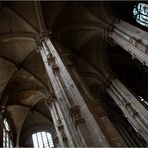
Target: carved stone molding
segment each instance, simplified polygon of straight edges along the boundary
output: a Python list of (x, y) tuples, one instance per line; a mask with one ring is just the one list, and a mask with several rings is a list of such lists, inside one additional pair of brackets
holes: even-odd
[(48, 65), (50, 65), (52, 67), (53, 73), (58, 72), (59, 72), (60, 69), (59, 68), (56, 63), (55, 57), (54, 57), (51, 55), (47, 55)]
[(56, 122), (58, 122), (58, 130), (60, 131), (64, 129), (64, 126), (61, 122), (61, 120)]
[(114, 22), (110, 23), (112, 24), (107, 24), (109, 25), (105, 28), (104, 29), (104, 37), (105, 39), (108, 38), (111, 33), (114, 32), (115, 27), (116, 28), (114, 24)]
[(127, 98), (122, 97), (122, 101), (121, 102), (125, 107), (125, 108), (130, 110), (133, 117), (138, 116), (139, 115), (137, 111), (135, 111), (137, 110), (133, 108), (130, 102), (125, 99)]
[(129, 41), (133, 46), (137, 47), (137, 41), (135, 37), (129, 37)]
[(0, 104), (0, 118), (3, 119), (5, 112), (5, 106), (1, 106)]
[(102, 86), (101, 87), (103, 90), (104, 91), (108, 88), (109, 88), (112, 83), (112, 79), (113, 80), (117, 77), (115, 73), (112, 74), (105, 80), (106, 81), (101, 84)]
[(45, 38), (49, 38), (52, 33), (52, 30), (45, 30), (41, 32), (40, 33), (40, 37)]
[(51, 93), (49, 97), (46, 99), (45, 98), (45, 103), (47, 106), (51, 106), (52, 104), (56, 99), (55, 94), (53, 93)]
[(42, 46), (42, 44), (40, 40), (36, 40), (36, 49), (37, 53), (41, 50)]
[(74, 105), (72, 106), (71, 106), (70, 110), (70, 114), (74, 120), (76, 125), (80, 123), (85, 122), (85, 120), (81, 115), (80, 109), (79, 106), (75, 105)]
[(52, 69), (54, 74), (60, 71), (59, 66), (58, 68), (57, 64), (53, 64), (55, 65), (52, 65)]
[(61, 134), (63, 141), (67, 141), (67, 137), (65, 131), (64, 130), (64, 126), (61, 122), (59, 123), (58, 124), (58, 129), (61, 133)]
[(50, 55), (47, 55), (48, 64), (51, 65), (55, 65), (56, 64), (55, 59), (56, 58)]

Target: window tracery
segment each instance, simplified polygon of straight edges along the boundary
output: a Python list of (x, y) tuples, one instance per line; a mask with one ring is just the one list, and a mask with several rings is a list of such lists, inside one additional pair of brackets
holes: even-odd
[(148, 27), (148, 4), (142, 3), (138, 3), (140, 4), (135, 5), (133, 11), (134, 18), (135, 18), (137, 22), (143, 26)]
[(50, 148), (54, 147), (54, 146), (51, 134), (48, 132), (41, 131), (43, 132), (39, 132), (32, 134), (33, 146), (36, 148)]

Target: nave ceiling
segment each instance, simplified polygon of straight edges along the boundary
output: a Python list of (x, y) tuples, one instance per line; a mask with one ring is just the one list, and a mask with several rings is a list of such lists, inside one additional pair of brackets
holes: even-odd
[[(74, 56), (73, 61), (76, 65), (84, 78), (88, 83), (89, 88), (94, 92), (94, 96), (98, 97), (98, 92), (93, 90), (98, 90), (100, 83), (104, 82), (106, 78), (110, 76), (111, 73), (107, 73), (110, 69), (104, 69), (107, 65), (103, 62), (104, 50), (109, 46), (104, 41), (105, 34), (104, 33), (104, 29), (113, 21), (114, 17), (113, 13), (109, 6), (109, 2), (63, 2), (50, 2), (46, 1), (42, 2), (36, 1), (31, 1), (25, 2), (19, 1), (15, 2), (1, 2), (0, 15), (0, 82), (0, 95), (1, 97), (0, 102), (2, 106), (4, 106), (9, 116), (14, 124), (13, 124), (16, 134), (19, 134), (21, 138), (24, 131), (31, 126), (41, 124), (50, 124), (52, 128), (52, 122), (50, 114), (43, 101), (50, 96), (49, 83), (45, 69), (39, 53), (37, 53), (35, 41), (45, 29), (52, 33), (50, 37), (61, 45), (61, 50), (70, 50)], [(40, 121), (36, 120), (40, 117)]]

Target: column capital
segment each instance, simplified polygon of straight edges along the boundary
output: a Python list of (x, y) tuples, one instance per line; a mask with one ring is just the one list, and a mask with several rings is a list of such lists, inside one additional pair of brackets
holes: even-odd
[(43, 46), (42, 43), (43, 42), (48, 38), (49, 38), (49, 35), (53, 33), (49, 30), (45, 30), (47, 31), (40, 32), (38, 39), (35, 40), (37, 41), (35, 41), (37, 46)]
[(105, 90), (110, 87), (110, 86), (112, 82), (112, 80), (113, 80), (117, 77), (115, 73), (113, 73), (102, 83), (102, 87), (100, 87), (104, 89), (102, 90)]
[(45, 99), (45, 102), (47, 106), (51, 106), (54, 101), (55, 103), (56, 97), (54, 93), (51, 93), (49, 97)]
[(104, 28), (104, 38), (108, 38), (110, 34), (114, 31), (115, 25), (113, 22), (109, 24), (108, 24), (106, 28)]
[(111, 21), (112, 22), (107, 24), (107, 27), (104, 28), (104, 38), (107, 38), (111, 36), (109, 35), (113, 33), (115, 28), (116, 28), (116, 24), (120, 22), (120, 19), (115, 18)]
[(42, 43), (42, 39), (38, 38), (39, 39), (35, 40), (36, 46), (36, 50), (38, 53), (43, 46)]
[(49, 38), (52, 33), (52, 30), (45, 30), (41, 32), (40, 31), (40, 36), (45, 39), (45, 38)]

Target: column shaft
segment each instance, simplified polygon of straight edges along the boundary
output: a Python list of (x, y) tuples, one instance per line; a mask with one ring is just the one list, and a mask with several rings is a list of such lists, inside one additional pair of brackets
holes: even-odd
[[(90, 133), (90, 138), (93, 142), (92, 146), (109, 146), (109, 144), (102, 132), (93, 116), (88, 107), (84, 99), (76, 85), (68, 71), (64, 63), (60, 57), (60, 55), (54, 47), (50, 40), (46, 39), (44, 43), (45, 44), (47, 44), (48, 49), (50, 52), (48, 58), (46, 53), (44, 50), (45, 47), (40, 50), (42, 58), (44, 63), (50, 80), (54, 90), (61, 112), (58, 112), (63, 116), (65, 124), (65, 126), (66, 126), (69, 134), (68, 139), (69, 137), (69, 141), (72, 140), (74, 144), (74, 146), (83, 146), (82, 139), (80, 140), (79, 134), (75, 127), (71, 118), (69, 115), (69, 109), (72, 104), (73, 103), (79, 106), (81, 106), (81, 109), (82, 117), (85, 118), (85, 123)], [(56, 74), (60, 72), (60, 77)], [(83, 133), (84, 132), (80, 133), (83, 134)], [(64, 85), (61, 84), (63, 83)], [(82, 135), (85, 136), (87, 135)], [(96, 138), (93, 137), (98, 137)]]
[(57, 99), (57, 103), (54, 105), (56, 105), (59, 116), (61, 117), (63, 121), (62, 122), (64, 126), (66, 136), (68, 140), (68, 146), (82, 146), (82, 144), (79, 138), (77, 137), (79, 137), (71, 118), (70, 118), (69, 114), (69, 110), (70, 104), (68, 97), (65, 92), (62, 84), (61, 83), (59, 78), (57, 74), (59, 70), (59, 69), (55, 63), (55, 57), (50, 57), (47, 55), (45, 54), (48, 52), (44, 52), (44, 50), (45, 47), (40, 50), (42, 58), (44, 62), (46, 70), (52, 85), (54, 91)]
[(84, 81), (79, 74), (77, 69), (73, 63), (72, 65), (72, 61), (68, 58), (68, 52), (65, 57), (64, 55), (65, 61), (67, 63), (67, 67), (73, 78), (74, 79), (75, 79), (77, 83), (76, 83), (79, 87), (79, 91), (80, 89), (81, 93), (85, 99), (86, 102), (91, 112), (96, 120), (104, 135), (108, 141), (110, 145), (115, 147), (122, 146), (127, 146), (122, 138), (107, 116), (107, 115), (103, 109), (101, 105), (97, 99), (93, 97), (89, 91), (87, 86)]
[(148, 33), (144, 31), (139, 28), (129, 24), (121, 20), (120, 22), (114, 25), (113, 30), (109, 33), (109, 37), (110, 37), (120, 46), (125, 50), (131, 54), (133, 59), (136, 58), (142, 63), (147, 66), (148, 66), (148, 47), (147, 49), (148, 43)]
[(113, 81), (112, 79), (112, 84), (110, 86), (107, 90), (107, 91), (117, 104), (119, 107), (127, 117), (130, 122), (136, 129), (139, 134), (147, 141), (148, 141), (148, 112), (142, 104), (137, 100), (133, 94), (128, 91), (128, 90), (119, 80), (115, 79)]

